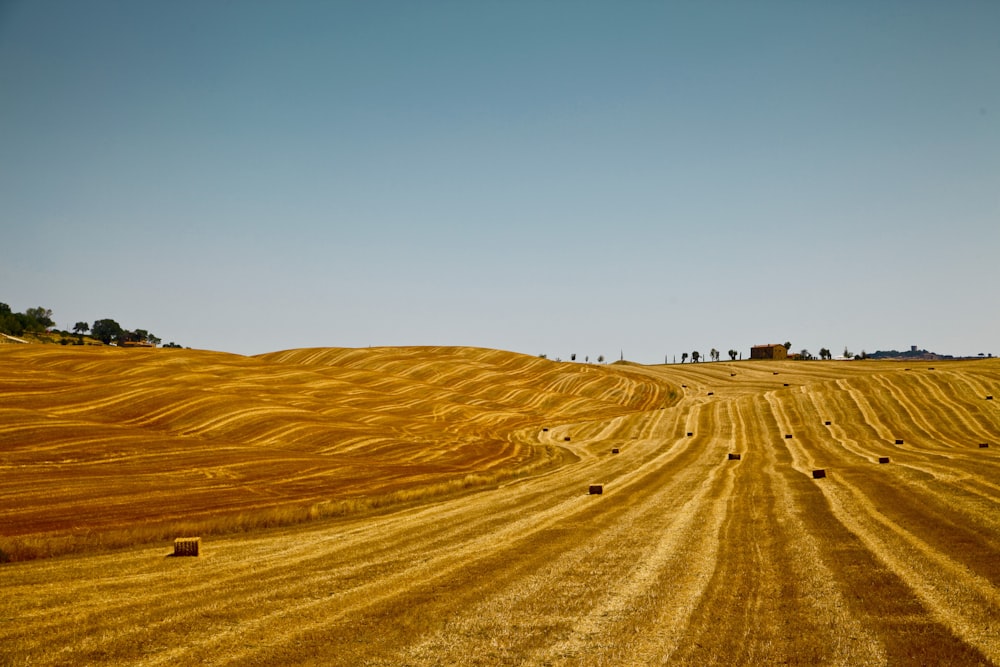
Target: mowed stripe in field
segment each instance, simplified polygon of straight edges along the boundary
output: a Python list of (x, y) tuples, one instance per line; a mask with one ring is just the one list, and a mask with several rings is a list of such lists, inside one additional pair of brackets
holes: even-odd
[[(536, 438), (514, 441), (511, 434), (527, 425), (601, 418), (671, 402), (670, 386), (603, 367), (567, 364), (492, 350), (449, 348), (295, 351), (252, 358), (188, 350), (129, 350), (24, 346), (0, 352), (0, 411), (0, 516), (5, 522), (0, 545), (16, 555), (31, 535), (99, 544), (94, 532), (119, 531), (124, 526), (193, 520), (203, 532), (230, 528), (220, 514), (273, 510), (265, 522), (279, 520), (287, 506), (296, 517), (316, 505), (321, 512), (390, 501), (399, 494), (464, 488), (551, 465), (560, 456)], [(20, 542), (3, 544), (3, 537), (19, 536)]]
[[(736, 377), (709, 364), (684, 369), (615, 367), (614, 392), (638, 386), (633, 406), (601, 416), (578, 414), (520, 424), (503, 435), (505, 442), (564, 448), (562, 463), (475, 493), (421, 504), (383, 515), (321, 522), (267, 533), (207, 541), (200, 559), (164, 558), (167, 548), (9, 565), (0, 569), (4, 588), (0, 617), (23, 619), (0, 627), (0, 641), (21, 663), (206, 664), (554, 664), (1000, 664), (996, 642), (998, 535), (992, 476), (998, 462), (995, 449), (962, 446), (968, 433), (998, 434), (989, 411), (975, 413), (957, 440), (942, 421), (958, 407), (940, 411), (927, 387), (906, 395), (906, 407), (894, 394), (910, 391), (892, 364), (736, 364)], [(958, 388), (990, 381), (990, 365), (957, 364), (934, 380), (962, 406)], [(900, 429), (915, 410), (925, 417), (901, 446), (876, 435)], [(681, 383), (703, 388), (672, 401), (664, 399)], [(889, 465), (876, 463), (887, 445), (893, 447)], [(604, 495), (587, 495), (591, 483), (604, 483)], [(812, 479), (813, 467), (826, 468), (827, 478)], [(329, 360), (322, 352), (309, 351), (308, 359)], [(355, 363), (364, 355), (336, 352)], [(420, 382), (433, 384), (423, 367)]]
[[(384, 551), (371, 557), (363, 552), (354, 552), (358, 547), (351, 534), (326, 536), (317, 542), (305, 542), (292, 534), (283, 553), (280, 542), (270, 540), (264, 552), (251, 550), (259, 564), (234, 583), (232, 576), (211, 577), (212, 583), (196, 585), (194, 592), (169, 586), (162, 599), (177, 601), (198, 599), (199, 587), (228, 591), (235, 586), (233, 604), (242, 610), (241, 598), (257, 599), (263, 591), (284, 596), (302, 595), (306, 598), (295, 606), (302, 613), (315, 611), (314, 590), (349, 592), (329, 601), (338, 610), (349, 609), (345, 595), (363, 607), (371, 604), (377, 591), (387, 586), (392, 590), (409, 582), (414, 586), (443, 575), (450, 562), (464, 563), (470, 554), (483, 557), (493, 553), (496, 544), (527, 539), (536, 531), (567, 518), (566, 506), (596, 500), (583, 495), (577, 482), (558, 490), (555, 499), (547, 481), (541, 490), (536, 483), (528, 482), (507, 487), (505, 500), (486, 512), (465, 502), (443, 505), (433, 511), (416, 512), (416, 517), (399, 517), (357, 525), (358, 539), (367, 550), (373, 541)], [(263, 600), (258, 612), (262, 615), (251, 625), (266, 633), (274, 622), (283, 627), (283, 617), (295, 612), (291, 605), (274, 606), (271, 600)], [(357, 582), (365, 587), (358, 592), (334, 580), (327, 589), (324, 577), (340, 575), (351, 581), (355, 572), (338, 573), (339, 567), (366, 570), (366, 578)], [(227, 638), (208, 627), (207, 649)], [(202, 561), (208, 563), (221, 561), (224, 557), (218, 550)], [(127, 610), (112, 606), (111, 616), (119, 619)], [(71, 595), (86, 602), (86, 590), (76, 590)], [(135, 629), (147, 626), (148, 618), (141, 623), (123, 625)], [(442, 550), (434, 547), (441, 544), (455, 545), (455, 549)], [(221, 571), (229, 572), (233, 563), (224, 562)], [(97, 608), (105, 601), (99, 596), (92, 607)], [(499, 536), (492, 526), (503, 526)], [(117, 623), (109, 617), (109, 626), (117, 627)], [(523, 524), (517, 523), (517, 517), (524, 517)], [(376, 569), (382, 576), (371, 577)], [(453, 559), (459, 553), (464, 553), (465, 557)], [(301, 628), (301, 622), (289, 627)]]
[[(983, 438), (997, 437), (997, 423), (976, 422), (953, 410), (942, 410), (938, 395), (953, 392), (949, 377), (939, 373), (936, 390), (906, 391), (913, 376), (897, 373), (818, 386), (811, 397), (802, 392), (768, 394), (768, 400), (784, 431), (795, 434), (784, 442), (803, 474), (816, 467), (825, 467), (829, 476), (817, 483), (839, 524), (861, 542), (879, 564), (903, 582), (935, 623), (995, 661), (1000, 649), (995, 624), (1000, 615), (1000, 535), (997, 531), (997, 489), (983, 489), (981, 482), (969, 488), (964, 482), (979, 477), (989, 481), (999, 471), (996, 458), (968, 444), (971, 431)], [(902, 630), (910, 637), (905, 646), (906, 651), (938, 664), (948, 641), (940, 637), (922, 651), (914, 643), (934, 635), (927, 619), (917, 619), (915, 628)], [(822, 425), (815, 406), (836, 403), (823, 392), (843, 393), (845, 389), (859, 408), (856, 414), (842, 413), (836, 427)], [(796, 431), (787, 415), (797, 415), (801, 423)], [(888, 467), (875, 462), (884, 454), (890, 454)], [(907, 437), (888, 440), (886, 433), (907, 433)], [(871, 588), (867, 598), (878, 600), (879, 588)], [(948, 479), (939, 479), (933, 472), (948, 469)], [(889, 600), (903, 599), (896, 593), (882, 596)], [(964, 664), (973, 657), (948, 659)], [(871, 425), (880, 439), (869, 438)]]

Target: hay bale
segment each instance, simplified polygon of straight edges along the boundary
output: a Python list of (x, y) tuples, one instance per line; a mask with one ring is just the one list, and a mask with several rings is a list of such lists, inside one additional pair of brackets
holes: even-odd
[(812, 471), (812, 475), (813, 479), (818, 479), (826, 477), (826, 473), (825, 469), (816, 469)]
[(789, 383), (783, 383), (784, 388), (789, 386)]
[(929, 367), (928, 371), (929, 370), (931, 370), (932, 371), (936, 369), (933, 367)]
[(714, 392), (711, 392), (711, 391), (706, 394), (709, 396), (715, 395), (714, 394)]
[(785, 439), (792, 439), (793, 435), (791, 434), (785, 434)]
[(550, 428), (544, 427), (542, 429), (543, 432), (548, 432)]
[(589, 486), (589, 495), (599, 495), (603, 494), (603, 485), (597, 484), (593, 484)]
[(564, 439), (564, 441), (568, 442), (571, 441), (571, 437), (569, 436), (565, 436)]
[(729, 453), (728, 456), (728, 460), (741, 460), (741, 454), (739, 453)]
[(878, 461), (880, 465), (881, 464), (886, 464), (890, 462), (890, 458), (888, 457), (879, 457)]
[(979, 448), (988, 448), (990, 444), (986, 443), (980, 443), (979, 446)]
[(611, 452), (612, 454), (616, 454), (620, 453), (620, 452), (619, 448), (612, 448)]
[(200, 549), (201, 537), (181, 537), (174, 540), (174, 551), (173, 555), (176, 557), (181, 556), (189, 556), (198, 557), (200, 554)]
[(993, 400), (993, 396), (991, 395), (987, 395), (986, 398), (986, 400)]
[(831, 421), (828, 420), (823, 423), (827, 426), (831, 425)]
[(904, 440), (902, 439), (896, 439), (895, 442), (896, 445), (900, 445), (904, 444)]
[(688, 432), (686, 433), (687, 437), (693, 437), (693, 432)]

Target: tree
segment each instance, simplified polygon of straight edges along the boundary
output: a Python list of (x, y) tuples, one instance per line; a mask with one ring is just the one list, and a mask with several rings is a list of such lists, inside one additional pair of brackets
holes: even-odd
[(734, 349), (732, 349), (728, 351), (728, 353), (732, 361), (735, 361), (737, 357), (738, 352)]
[(597, 359), (597, 362), (600, 363), (604, 363), (605, 358), (604, 357), (603, 355), (599, 355)]
[(854, 356), (854, 354), (850, 352), (848, 348), (845, 346), (844, 350), (843, 355), (846, 359), (852, 359)]
[(23, 333), (23, 326), (17, 316), (11, 310), (10, 306), (5, 303), (0, 303), (0, 333), (4, 333), (16, 336)]
[(700, 353), (697, 351), (693, 351), (691, 357), (692, 355), (692, 360), (695, 364), (699, 361), (700, 357)]
[(784, 348), (785, 346), (786, 352), (789, 351), (792, 345), (792, 343), (788, 341), (787, 341), (783, 344)]
[(819, 355), (821, 360), (827, 360), (832, 359), (832, 354), (829, 349), (825, 348), (821, 348), (819, 351)]
[(90, 325), (85, 322), (77, 322), (73, 327), (74, 332), (79, 334), (83, 334), (90, 330)]
[(91, 328), (92, 336), (106, 344), (110, 344), (113, 340), (117, 340), (122, 336), (124, 332), (122, 328), (117, 322), (111, 319), (96, 320)]
[(54, 326), (54, 321), (51, 319), (52, 315), (52, 310), (41, 307), (27, 309), (24, 314), (29, 320), (26, 324), (27, 329), (38, 331)]
[(710, 356), (713, 361), (718, 361), (719, 359), (720, 354), (718, 350), (714, 348), (713, 347), (710, 351)]
[(812, 359), (811, 353), (810, 353), (808, 349), (801, 349), (800, 354), (801, 358), (807, 360)]
[(687, 352), (683, 352), (682, 355), (682, 365), (686, 361), (689, 355)]

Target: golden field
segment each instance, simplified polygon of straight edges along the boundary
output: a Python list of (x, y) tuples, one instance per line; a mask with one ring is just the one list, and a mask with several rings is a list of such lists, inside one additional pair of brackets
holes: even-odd
[[(0, 665), (167, 664), (287, 665), (646, 665), (651, 664), (1000, 665), (1000, 362), (724, 362), (662, 366), (572, 364), (473, 348), (300, 349), (250, 358), (213, 352), (11, 345), (0, 347), (0, 548), (11, 561), (0, 567)], [(202, 536), (199, 558), (169, 558), (173, 536)], [(591, 484), (603, 484), (603, 495), (587, 494)]]

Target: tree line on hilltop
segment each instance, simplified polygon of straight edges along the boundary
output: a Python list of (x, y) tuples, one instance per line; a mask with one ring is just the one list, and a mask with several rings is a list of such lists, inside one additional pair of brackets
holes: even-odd
[[(817, 358), (807, 349), (803, 349), (797, 353), (791, 353), (790, 349), (793, 343), (787, 341), (782, 345), (788, 353), (788, 358), (804, 360), (813, 360)], [(704, 358), (699, 351), (694, 351), (689, 354), (685, 352), (681, 354), (681, 363), (685, 363), (689, 357), (695, 364)], [(821, 348), (818, 353), (818, 358), (822, 360), (833, 360), (832, 352), (827, 348)], [(736, 361), (738, 357), (741, 359), (743, 354), (734, 349), (729, 349), (728, 355), (732, 361)], [(709, 354), (709, 358), (713, 361), (719, 361), (721, 352), (712, 347)], [(859, 355), (854, 355), (845, 348), (844, 353), (844, 358), (867, 358), (864, 352)]]
[[(82, 345), (85, 334), (107, 345), (117, 345), (136, 344), (156, 346), (161, 344), (161, 339), (145, 329), (128, 330), (124, 328), (112, 318), (94, 320), (92, 325), (86, 322), (77, 322), (72, 329), (77, 338), (75, 344)], [(0, 333), (17, 337), (27, 335), (39, 335), (47, 333), (59, 333), (70, 337), (70, 332), (56, 330), (51, 310), (43, 307), (29, 308), (22, 313), (13, 312), (8, 304), (0, 302)], [(171, 341), (162, 347), (177, 348), (182, 347)], [(70, 344), (66, 337), (59, 341), (63, 344)]]
[[(792, 359), (809, 360), (813, 360), (818, 358), (822, 360), (831, 360), (834, 358), (832, 352), (827, 348), (821, 348), (816, 357), (807, 349), (803, 349), (797, 353), (791, 353), (790, 349), (792, 344), (786, 341), (783, 345), (788, 353), (788, 358)], [(685, 363), (690, 358), (693, 363), (697, 363), (704, 358), (699, 351), (694, 351), (690, 353), (685, 352), (681, 354), (681, 363)], [(713, 361), (720, 361), (721, 352), (712, 347), (709, 354), (709, 358)], [(844, 354), (844, 358), (868, 358), (863, 351), (860, 355), (856, 355), (850, 352), (845, 347)], [(729, 349), (728, 355), (732, 361), (736, 361), (737, 358), (742, 359), (742, 354), (734, 349)]]
[[(822, 360), (830, 360), (834, 358), (832, 352), (827, 348), (821, 348), (816, 357), (807, 349), (803, 349), (798, 353), (790, 353), (792, 342), (785, 342), (783, 346), (789, 354), (790, 359), (813, 360), (818, 358)], [(706, 358), (697, 350), (690, 352), (682, 352), (679, 363), (686, 363), (690, 358), (692, 363), (698, 363)], [(863, 351), (856, 355), (845, 348), (842, 358), (851, 359), (865, 359), (869, 356)], [(708, 358), (712, 361), (719, 361), (721, 357), (721, 352), (713, 347), (709, 353)], [(742, 353), (734, 349), (729, 349), (728, 355), (732, 361), (743, 358)], [(604, 363), (605, 359), (603, 355), (597, 357), (597, 363)], [(570, 354), (570, 361), (576, 361), (578, 355)], [(548, 354), (539, 354), (540, 358), (548, 359)], [(664, 358), (664, 364), (671, 363), (669, 358)], [(673, 356), (673, 363), (677, 363), (677, 357)], [(585, 358), (585, 362), (589, 364), (589, 356)], [(560, 357), (554, 361), (563, 361)]]

